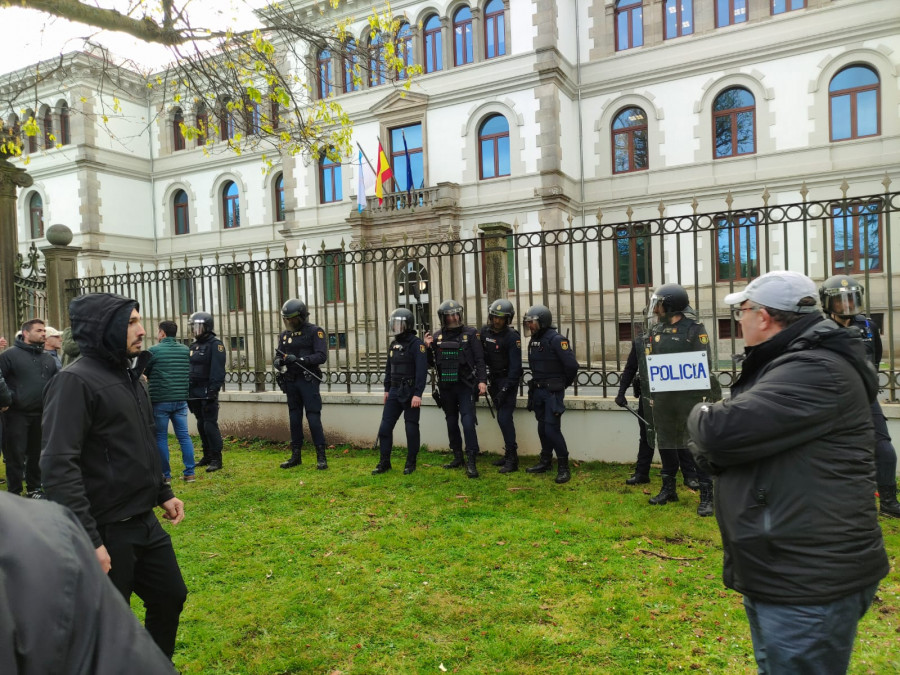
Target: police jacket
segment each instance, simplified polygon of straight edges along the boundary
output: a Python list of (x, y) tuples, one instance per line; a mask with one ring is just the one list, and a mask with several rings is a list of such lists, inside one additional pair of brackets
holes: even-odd
[(499, 333), (494, 332), (490, 325), (485, 325), (480, 334), (489, 379), (492, 386), (502, 389), (517, 389), (523, 373), (522, 362), (521, 337), (517, 331), (509, 326), (504, 327)]
[(81, 296), (72, 301), (69, 308), (75, 338), (83, 356), (52, 378), (44, 393), (42, 454), (40, 462), (43, 488), (49, 499), (63, 504), (73, 510), (97, 548), (102, 544), (97, 527), (151, 511), (174, 496), (171, 488), (164, 482), (156, 439), (154, 418), (147, 391), (140, 379), (140, 372), (149, 355), (143, 352), (132, 369), (125, 351), (128, 321), (136, 302), (118, 295), (104, 293)]
[(223, 386), (225, 378), (225, 366), (226, 358), (224, 345), (214, 332), (206, 332), (194, 340), (190, 347), (190, 370), (189, 393), (191, 399), (216, 399)]
[[(44, 351), (43, 345), (30, 345), (21, 338), (14, 340), (14, 344), (0, 355), (0, 371), (12, 396), (11, 409), (22, 413), (40, 415), (42, 408), (42, 394), (47, 382), (60, 370), (56, 360), (48, 353)], [(125, 341), (123, 334), (123, 346)]]
[(464, 326), (457, 328), (436, 330), (433, 335), (434, 340), (428, 353), (428, 362), (438, 370), (438, 385), (448, 385), (458, 382), (473, 386), (477, 383), (487, 383), (487, 376), (483, 350), (479, 334), (473, 327)]
[[(291, 354), (298, 357), (299, 362), (316, 375), (321, 377), (322, 373), (320, 366), (327, 361), (327, 345), (323, 329), (310, 323), (306, 323), (297, 331), (285, 330), (280, 334), (277, 349), (284, 355)], [(304, 370), (295, 364), (288, 369), (295, 374), (302, 375)], [(274, 361), (276, 366), (280, 366), (283, 356), (276, 353)]]
[(191, 368), (190, 351), (186, 346), (178, 342), (172, 337), (166, 337), (148, 350), (151, 357), (144, 371), (148, 378), (150, 398), (152, 403), (173, 402), (187, 401), (189, 394), (189, 381)]
[(858, 330), (868, 357), (875, 367), (876, 371), (879, 369), (882, 356), (882, 341), (880, 335), (880, 328), (872, 319), (862, 314), (857, 314), (851, 321), (848, 327)]
[(732, 387), (732, 398), (721, 402), (698, 404), (687, 421), (698, 461), (718, 476), (714, 505), (724, 547), (723, 577), (725, 585), (759, 601), (780, 604), (825, 604), (878, 582), (889, 570), (875, 503), (874, 436), (869, 404), (877, 392), (877, 378), (857, 337), (818, 314), (806, 317), (761, 344), (748, 349), (740, 377)]
[(412, 330), (395, 337), (390, 346), (384, 376), (384, 388), (386, 392), (393, 388), (398, 388), (405, 385), (410, 388), (411, 396), (422, 397), (426, 384), (427, 378), (428, 362), (426, 348), (423, 342), (417, 335), (416, 331)]
[(643, 354), (644, 349), (643, 342), (643, 337), (640, 336), (633, 339), (631, 349), (627, 358), (626, 364), (623, 370), (619, 386), (618, 394), (624, 396), (628, 388), (633, 385), (633, 396), (640, 398), (642, 392), (641, 379), (637, 376), (639, 364), (639, 354)]
[(551, 327), (543, 330), (532, 336), (528, 346), (528, 359), (532, 374), (532, 381), (538, 386), (546, 386), (552, 391), (561, 391), (573, 384), (577, 375), (578, 363), (573, 350), (568, 340)]

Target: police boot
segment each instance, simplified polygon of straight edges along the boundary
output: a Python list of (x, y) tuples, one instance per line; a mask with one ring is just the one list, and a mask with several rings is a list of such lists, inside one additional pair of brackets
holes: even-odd
[(697, 515), (703, 517), (711, 516), (714, 514), (713, 499), (713, 482), (700, 482), (699, 487), (700, 501), (697, 508)]
[(476, 465), (476, 459), (477, 451), (470, 451), (466, 453), (465, 471), (468, 478), (478, 478), (479, 474)]
[(517, 471), (519, 467), (519, 460), (516, 447), (508, 448), (504, 459), (504, 463), (498, 473), (505, 474)]
[(203, 467), (208, 466), (211, 462), (210, 458), (206, 455), (204, 454), (202, 458), (197, 462), (195, 464), (196, 467)]
[(645, 484), (650, 482), (650, 479), (648, 475), (635, 472), (624, 482), (628, 485), (632, 485)]
[(418, 451), (408, 450), (407, 456), (403, 473), (404, 475), (408, 475), (412, 473), (416, 470), (416, 464)]
[(900, 505), (896, 497), (897, 490), (896, 483), (892, 484), (878, 486), (879, 499), (880, 503), (880, 513), (885, 516), (895, 518), (900, 518)]
[(551, 469), (552, 469), (552, 454), (542, 452), (538, 464), (532, 466), (526, 469), (526, 473), (544, 473)]
[(662, 488), (658, 494), (653, 498), (649, 499), (649, 503), (653, 505), (664, 505), (670, 502), (675, 502), (679, 501), (676, 491), (676, 476), (662, 475)]
[(558, 459), (557, 464), (557, 475), (554, 483), (561, 484), (568, 482), (571, 477), (569, 466), (568, 457), (563, 459)]
[(683, 477), (683, 482), (684, 486), (693, 491), (696, 491), (702, 487), (702, 486), (696, 475), (688, 474)]
[(317, 463), (316, 468), (319, 470), (324, 470), (328, 468), (325, 449), (324, 445), (320, 446), (316, 446), (316, 451)]
[(453, 469), (458, 468), (464, 465), (463, 453), (461, 449), (453, 449), (453, 460), (447, 464), (443, 465), (443, 469)]
[(287, 469), (292, 468), (301, 464), (301, 448), (292, 448), (291, 453), (292, 453), (290, 459), (280, 464), (281, 469)]
[(375, 468), (371, 473), (372, 475), (376, 475), (384, 473), (392, 469), (390, 458), (391, 452), (388, 450), (380, 452), (380, 458), (379, 462)]
[(509, 449), (504, 446), (504, 455), (496, 460), (492, 461), (491, 464), (493, 466), (501, 467), (505, 465), (509, 454)]

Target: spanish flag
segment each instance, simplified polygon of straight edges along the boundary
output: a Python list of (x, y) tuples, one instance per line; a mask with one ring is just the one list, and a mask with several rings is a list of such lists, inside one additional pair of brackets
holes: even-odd
[(392, 170), (389, 164), (388, 160), (379, 140), (375, 193), (379, 201), (380, 206), (383, 202), (383, 196), (384, 194), (383, 183), (390, 181), (393, 176)]

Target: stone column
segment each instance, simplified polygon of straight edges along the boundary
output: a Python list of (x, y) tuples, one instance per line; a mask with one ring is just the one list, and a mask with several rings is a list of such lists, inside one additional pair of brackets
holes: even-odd
[[(18, 250), (18, 232), (16, 208), (16, 188), (27, 188), (33, 184), (32, 178), (22, 169), (16, 167), (7, 161), (5, 153), (0, 152), (0, 335), (5, 336), (11, 342), (17, 328), (16, 296), (14, 280)], [(4, 141), (5, 137), (0, 137), (0, 142)]]
[(46, 237), (51, 246), (40, 248), (44, 257), (47, 300), (47, 323), (61, 330), (69, 326), (68, 305), (72, 296), (66, 287), (66, 280), (77, 278), (77, 257), (82, 248), (69, 246), (73, 237), (71, 230), (64, 225), (56, 224), (47, 228)]
[(484, 235), (486, 291), (488, 304), (498, 299), (508, 297), (508, 269), (507, 238), (512, 232), (511, 226), (501, 222), (478, 224), (479, 229)]

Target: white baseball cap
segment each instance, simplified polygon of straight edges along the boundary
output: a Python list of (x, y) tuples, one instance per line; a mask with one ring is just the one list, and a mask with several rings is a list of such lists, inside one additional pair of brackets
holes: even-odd
[(729, 294), (724, 299), (724, 304), (735, 305), (747, 301), (752, 301), (763, 306), (784, 311), (803, 313), (818, 311), (816, 306), (799, 305), (802, 299), (810, 297), (817, 300), (818, 292), (816, 284), (808, 277), (800, 273), (789, 271), (774, 271), (763, 275), (754, 280), (741, 291)]

